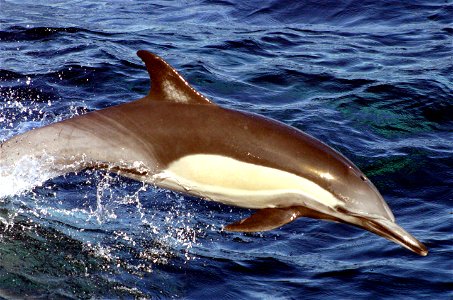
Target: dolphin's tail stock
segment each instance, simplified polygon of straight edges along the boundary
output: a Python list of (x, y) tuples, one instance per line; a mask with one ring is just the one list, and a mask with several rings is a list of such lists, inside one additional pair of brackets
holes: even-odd
[(56, 155), (69, 144), (63, 139), (59, 139), (59, 131), (58, 126), (47, 126), (41, 128), (35, 129), (14, 137), (1, 143), (0, 146), (0, 199), (9, 196), (15, 195), (40, 185), (49, 179), (59, 176), (71, 171), (76, 171), (81, 168), (74, 163), (70, 163), (60, 155)]
[[(88, 168), (108, 169), (118, 173), (126, 167), (145, 160), (145, 156), (139, 151), (131, 150), (131, 146), (138, 142), (134, 129), (129, 130), (119, 121), (128, 114), (117, 107), (111, 107), (103, 110), (89, 113), (28, 131), (3, 142), (0, 146), (0, 198), (27, 190), (39, 185), (52, 178), (72, 172), (76, 172)], [(128, 107), (126, 103), (123, 107)]]

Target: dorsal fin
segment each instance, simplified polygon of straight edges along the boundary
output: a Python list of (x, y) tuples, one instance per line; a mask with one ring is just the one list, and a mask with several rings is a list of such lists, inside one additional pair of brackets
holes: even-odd
[(141, 50), (136, 53), (143, 61), (147, 68), (151, 82), (151, 88), (147, 98), (156, 101), (165, 101), (192, 104), (213, 104), (210, 100), (197, 91), (192, 87), (188, 83), (179, 73), (160, 57), (154, 54), (144, 50)]

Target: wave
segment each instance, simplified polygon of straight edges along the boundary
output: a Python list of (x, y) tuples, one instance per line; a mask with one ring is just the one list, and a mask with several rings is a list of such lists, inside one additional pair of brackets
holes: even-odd
[(44, 41), (48, 40), (55, 39), (62, 36), (79, 35), (81, 34), (97, 36), (112, 36), (114, 33), (106, 33), (108, 32), (89, 30), (84, 28), (74, 27), (32, 27), (12, 26), (0, 31), (0, 40), (4, 42), (22, 42), (29, 41), (31, 42), (40, 40)]

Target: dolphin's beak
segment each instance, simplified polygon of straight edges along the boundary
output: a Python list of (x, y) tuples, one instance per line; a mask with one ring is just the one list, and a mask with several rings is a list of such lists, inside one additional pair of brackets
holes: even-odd
[(357, 225), (362, 228), (372, 232), (401, 245), (406, 248), (422, 256), (426, 256), (428, 254), (428, 250), (425, 245), (420, 242), (413, 236), (404, 230), (404, 229), (394, 222), (383, 218), (372, 218), (358, 217), (360, 221)]

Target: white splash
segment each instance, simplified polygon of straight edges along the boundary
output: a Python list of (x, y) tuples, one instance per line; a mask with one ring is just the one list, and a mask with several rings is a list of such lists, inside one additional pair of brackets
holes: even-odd
[(32, 156), (23, 156), (12, 166), (0, 165), (0, 199), (10, 196), (17, 195), (23, 192), (31, 189), (37, 186), (40, 186), (49, 179), (59, 175), (57, 172), (53, 171), (50, 167), (54, 165), (55, 161), (54, 157), (50, 156), (38, 159)]
[[(95, 189), (83, 189), (79, 195), (80, 199), (80, 204), (77, 208), (61, 206), (58, 202), (64, 201), (56, 188), (54, 196), (33, 192), (23, 200), (13, 200), (20, 201), (20, 213), (27, 215), (38, 222), (43, 218), (47, 220), (56, 220), (61, 224), (70, 224), (65, 233), (76, 239), (80, 239), (95, 256), (99, 256), (111, 263), (118, 262), (117, 268), (125, 268), (132, 271), (151, 272), (154, 264), (168, 264), (179, 252), (187, 262), (195, 258), (191, 253), (193, 246), (198, 244), (198, 238), (202, 233), (204, 228), (195, 225), (193, 211), (186, 209), (186, 199), (182, 196), (170, 192), (166, 193), (172, 203), (170, 210), (164, 213), (158, 210), (150, 210), (144, 207), (143, 202), (155, 201), (153, 207), (159, 205), (158, 193), (152, 188), (148, 191), (149, 185), (144, 183), (131, 189), (131, 183), (109, 172), (96, 170), (83, 172), (78, 175), (86, 177), (87, 183), (93, 183)], [(0, 164), (0, 202), (7, 201), (7, 197), (17, 195), (29, 191), (35, 187), (46, 186), (45, 181), (77, 168), (78, 164), (83, 164), (83, 159), (76, 164), (69, 166), (58, 166), (57, 159), (49, 155), (43, 155), (38, 158), (33, 156), (25, 156), (8, 166)], [(134, 250), (139, 260), (136, 263), (123, 258), (123, 246)], [(90, 233), (84, 234), (84, 230), (94, 228), (106, 234), (99, 237), (92, 237)], [(83, 205), (85, 197), (93, 197), (97, 200), (88, 206)], [(13, 227), (15, 216), (7, 220), (0, 220), (5, 225), (7, 221)], [(122, 223), (123, 218), (135, 221), (131, 224)], [(108, 235), (108, 230), (114, 228), (114, 236)], [(51, 186), (49, 191), (53, 190), (56, 186)], [(139, 167), (138, 163), (133, 166)]]

